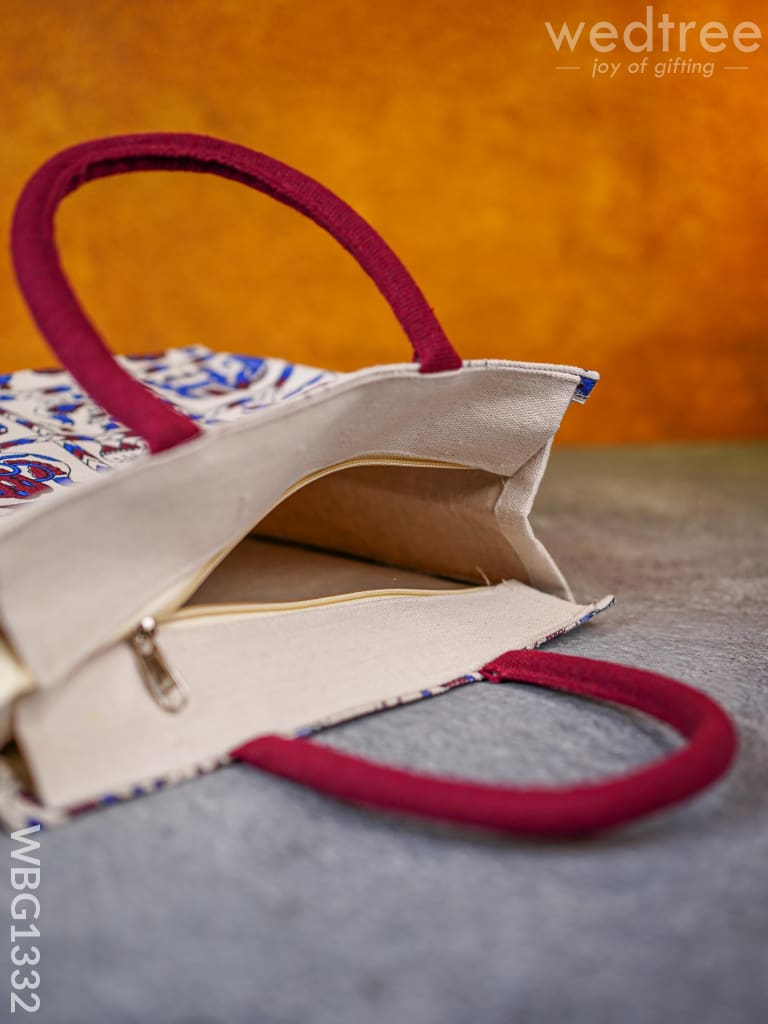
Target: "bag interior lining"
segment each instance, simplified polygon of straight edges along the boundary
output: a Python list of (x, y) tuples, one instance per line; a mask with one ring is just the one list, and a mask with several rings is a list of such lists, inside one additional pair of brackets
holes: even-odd
[(188, 601), (188, 605), (206, 605), (223, 603), (248, 604), (303, 601), (373, 590), (404, 589), (440, 591), (467, 588), (462, 582), (372, 562), (349, 555), (325, 551), (293, 543), (250, 535), (229, 554)]
[(382, 589), (423, 589), (439, 591), (496, 583), (509, 578), (530, 582), (521, 560), (505, 534), (495, 511), (506, 480), (496, 474), (473, 469), (370, 465), (350, 467), (317, 479), (285, 499), (217, 566), (186, 603), (193, 605), (228, 603), (264, 603), (300, 601)]

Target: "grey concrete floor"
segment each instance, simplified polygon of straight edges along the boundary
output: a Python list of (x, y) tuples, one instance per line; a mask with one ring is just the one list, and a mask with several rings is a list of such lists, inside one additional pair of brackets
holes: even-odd
[[(552, 644), (552, 649), (638, 665), (680, 677), (718, 698), (738, 721), (741, 756), (727, 779), (690, 804), (601, 838), (552, 844), (479, 837), (366, 813), (240, 766), (138, 801), (95, 813), (42, 837), (41, 1022), (119, 1024), (123, 1022), (397, 1024), (656, 1024), (661, 1020), (710, 1024), (761, 1024), (768, 1019), (768, 650), (765, 633), (768, 589), (768, 445), (679, 446), (555, 451), (533, 519), (581, 598), (616, 592), (617, 607), (585, 628)], [(322, 741), (394, 762), (489, 779), (554, 781), (612, 773), (657, 755), (672, 742), (664, 730), (641, 718), (534, 688), (477, 686), (330, 731)]]

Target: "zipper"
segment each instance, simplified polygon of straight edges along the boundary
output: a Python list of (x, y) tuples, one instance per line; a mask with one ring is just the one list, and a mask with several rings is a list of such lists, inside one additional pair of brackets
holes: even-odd
[(451, 462), (404, 457), (374, 456), (362, 456), (342, 461), (320, 470), (315, 471), (302, 478), (285, 491), (282, 495), (265, 513), (264, 518), (276, 507), (293, 494), (308, 484), (316, 480), (341, 470), (358, 466), (370, 466), (375, 465), (399, 467), (412, 467), (442, 469), (469, 470), (478, 468), (464, 464)]
[[(244, 537), (238, 537), (234, 542), (221, 550), (180, 586), (172, 588), (153, 603), (130, 633), (128, 641), (135, 655), (143, 682), (151, 698), (166, 712), (178, 713), (188, 704), (189, 694), (184, 682), (167, 661), (157, 640), (158, 620), (169, 626), (174, 624), (220, 617), (237, 617), (274, 612), (287, 612), (357, 601), (401, 596), (429, 596), (446, 591), (410, 589), (388, 589), (359, 592), (293, 602), (207, 605), (180, 607)], [(369, 456), (349, 459), (306, 475), (286, 490), (262, 515), (262, 519), (284, 501), (310, 483), (344, 469), (372, 465), (462, 470), (477, 468), (463, 464), (411, 458), (392, 458), (385, 456)], [(460, 593), (471, 587), (448, 592)], [(123, 632), (114, 642), (125, 637)]]
[[(431, 460), (400, 458), (392, 458), (385, 456), (370, 456), (349, 459), (306, 475), (283, 492), (264, 512), (259, 522), (267, 517), (273, 510), (298, 491), (317, 480), (342, 470), (359, 466), (383, 466), (462, 470), (466, 471), (478, 468), (464, 464)], [(213, 571), (243, 539), (242, 535), (212, 557), (182, 584), (169, 589), (146, 609), (145, 613), (153, 616), (158, 619), (167, 619), (170, 614), (177, 609), (197, 590)], [(125, 635), (124, 630), (115, 640)]]
[(379, 589), (290, 602), (248, 603), (231, 603), (185, 607), (165, 617), (159, 622), (152, 616), (145, 616), (131, 635), (130, 642), (137, 659), (142, 679), (150, 696), (165, 711), (176, 713), (184, 709), (189, 701), (188, 691), (180, 676), (170, 665), (158, 644), (157, 635), (160, 624), (167, 628), (201, 625), (216, 618), (236, 619), (277, 612), (282, 613), (394, 597), (424, 597), (449, 594), (463, 594), (477, 589), (477, 585), (448, 590), (426, 589)]
[(150, 695), (160, 708), (170, 713), (177, 713), (185, 707), (189, 699), (186, 687), (179, 676), (170, 667), (157, 643), (157, 623), (153, 616), (144, 616), (139, 623), (130, 638), (130, 643), (136, 657), (142, 679)]
[(477, 589), (477, 584), (466, 587), (458, 587), (447, 590), (439, 589), (427, 589), (387, 588), (349, 593), (289, 602), (250, 603), (224, 603), (212, 605), (195, 605), (182, 608), (162, 619), (162, 624), (170, 626), (179, 623), (219, 617), (243, 617), (260, 614), (289, 612), (356, 602), (372, 599), (384, 599), (390, 597), (416, 597), (463, 593)]

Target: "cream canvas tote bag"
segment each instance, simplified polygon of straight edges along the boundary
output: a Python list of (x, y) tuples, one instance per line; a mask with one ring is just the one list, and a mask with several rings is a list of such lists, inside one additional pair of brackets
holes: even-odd
[[(76, 809), (143, 793), (235, 758), (362, 803), (481, 826), (542, 834), (571, 834), (619, 823), (690, 795), (724, 772), (736, 748), (732, 726), (714, 702), (679, 683), (633, 669), (533, 651), (549, 639), (584, 623), (611, 604), (611, 597), (578, 603), (554, 561), (532, 532), (529, 515), (559, 423), (572, 404), (586, 401), (598, 374), (575, 367), (490, 360), (462, 362), (405, 267), (371, 227), (326, 188), (278, 161), (230, 143), (201, 136), (154, 134), (96, 140), (59, 153), (34, 175), (18, 203), (12, 250), (20, 286), (36, 322), (66, 369), (0, 376), (0, 696), (2, 740), (10, 745), (2, 766), (2, 810), (8, 821), (60, 821)], [(61, 199), (88, 180), (142, 169), (210, 172), (250, 186), (307, 215), (332, 234), (368, 272), (400, 322), (413, 348), (414, 361), (342, 373), (189, 347), (137, 358), (113, 357), (80, 306), (60, 265), (54, 237), (54, 212)], [(689, 740), (680, 751), (628, 776), (566, 789), (529, 790), (421, 776), (320, 748), (307, 737), (319, 728), (474, 682), (508, 680), (543, 684), (640, 708), (676, 726)]]

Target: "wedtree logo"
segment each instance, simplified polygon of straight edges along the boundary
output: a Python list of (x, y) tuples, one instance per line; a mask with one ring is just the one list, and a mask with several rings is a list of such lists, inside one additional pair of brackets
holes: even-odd
[[(753, 21), (742, 21), (730, 28), (720, 21), (708, 21), (701, 24), (694, 20), (673, 20), (667, 12), (657, 15), (652, 5), (646, 5), (644, 20), (631, 20), (622, 26), (610, 21), (598, 21), (589, 26), (583, 20), (573, 24), (564, 21), (558, 30), (550, 21), (543, 22), (556, 53), (566, 55), (584, 54), (585, 49), (599, 55), (613, 54), (621, 44), (627, 52), (635, 54), (668, 54), (675, 51), (676, 56), (653, 64), (653, 73), (657, 78), (667, 74), (700, 74), (710, 78), (715, 66), (712, 60), (698, 61), (686, 56), (690, 47), (698, 47), (707, 54), (722, 53), (730, 48), (739, 55), (754, 53), (761, 46), (762, 36), (760, 27)], [(649, 56), (626, 64), (622, 61), (604, 60), (597, 56), (592, 58), (592, 77), (608, 74), (612, 79), (621, 69), (633, 74), (645, 74), (650, 65)], [(557, 70), (582, 70), (582, 64), (557, 65)], [(747, 65), (723, 65), (723, 70), (748, 70)]]

